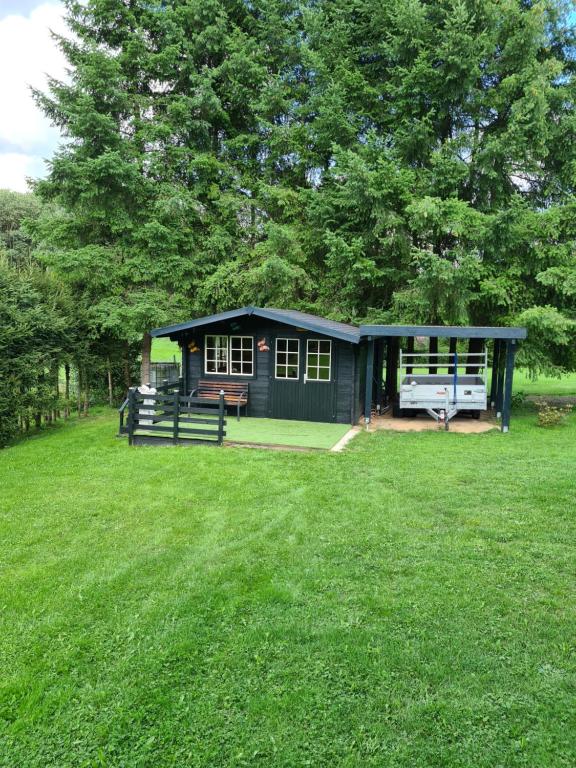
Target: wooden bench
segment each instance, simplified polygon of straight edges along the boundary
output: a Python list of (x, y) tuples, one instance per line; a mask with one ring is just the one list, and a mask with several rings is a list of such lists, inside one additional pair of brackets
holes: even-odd
[(197, 388), (189, 394), (198, 398), (215, 401), (219, 401), (220, 392), (224, 391), (224, 397), (225, 405), (235, 405), (237, 409), (237, 420), (240, 421), (240, 407), (248, 405), (248, 383), (240, 382), (234, 382), (208, 379), (210, 380), (199, 380)]

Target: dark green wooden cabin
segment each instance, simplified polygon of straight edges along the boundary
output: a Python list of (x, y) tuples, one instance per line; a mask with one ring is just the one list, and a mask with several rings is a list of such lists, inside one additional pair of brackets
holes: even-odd
[(168, 337), (178, 342), (182, 351), (182, 371), (184, 392), (191, 393), (202, 380), (246, 383), (248, 391), (247, 416), (346, 423), (357, 423), (363, 409), (364, 390), (363, 381), (365, 367), (359, 328), (298, 311), (251, 307), (250, 306), (151, 331), (154, 337)]
[(485, 341), (492, 344), (492, 382), (489, 404), (501, 418), (503, 431), (509, 431), (514, 363), (517, 343), (526, 337), (526, 328), (510, 327), (383, 325), (364, 325), (357, 327), (298, 311), (249, 306), (154, 330), (152, 337), (168, 337), (178, 342), (182, 351), (182, 389), (189, 395), (204, 381), (214, 390), (214, 383), (245, 383), (248, 394), (246, 412), (249, 416), (356, 424), (363, 413), (366, 421), (370, 421), (373, 408), (390, 407), (396, 402), (398, 390), (397, 372), (399, 347), (403, 339), (413, 351), (414, 337), (428, 337), (431, 353), (438, 350), (438, 338), (446, 339), (454, 351), (458, 341), (468, 340), (472, 349), (481, 349)]

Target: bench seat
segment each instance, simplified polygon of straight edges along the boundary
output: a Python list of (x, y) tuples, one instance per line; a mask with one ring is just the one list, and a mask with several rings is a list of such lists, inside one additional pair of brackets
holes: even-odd
[(248, 405), (248, 382), (234, 382), (209, 379), (211, 380), (198, 380), (198, 386), (191, 393), (192, 396), (212, 401), (218, 401), (220, 396), (220, 392), (224, 391), (224, 399), (225, 405), (236, 406), (237, 412), (237, 420), (240, 420), (240, 407)]

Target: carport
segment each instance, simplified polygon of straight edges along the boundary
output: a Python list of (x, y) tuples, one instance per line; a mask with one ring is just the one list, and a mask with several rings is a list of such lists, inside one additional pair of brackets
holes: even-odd
[[(366, 345), (366, 364), (364, 410), (366, 423), (370, 422), (373, 403), (382, 407), (392, 407), (397, 400), (398, 395), (397, 372), (401, 340), (406, 339), (407, 354), (414, 351), (414, 342), (417, 337), (427, 337), (430, 356), (430, 372), (435, 367), (434, 358), (438, 351), (439, 338), (449, 339), (449, 350), (455, 352), (459, 339), (467, 339), (469, 352), (480, 352), (488, 341), (492, 341), (491, 380), (488, 402), (489, 406), (501, 420), (501, 432), (508, 432), (510, 425), (512, 390), (515, 357), (519, 341), (526, 338), (526, 329), (521, 327), (394, 325), (360, 325), (360, 334)], [(384, 383), (382, 373), (385, 369)]]

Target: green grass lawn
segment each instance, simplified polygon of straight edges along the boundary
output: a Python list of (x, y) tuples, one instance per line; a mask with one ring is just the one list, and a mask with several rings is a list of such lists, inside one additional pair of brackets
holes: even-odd
[(0, 453), (0, 535), (3, 543), (0, 577), (0, 767), (109, 768), (364, 766), (463, 768), (572, 768), (576, 763), (576, 646), (575, 511), (576, 415), (561, 429), (536, 428), (533, 412), (514, 417), (510, 434), (463, 435), (441, 432), (360, 434), (343, 453), (296, 453), (209, 447), (132, 448), (115, 436), (116, 416), (105, 411), (85, 421), (47, 430)]
[(525, 370), (521, 369), (517, 369), (514, 373), (513, 383), (515, 391), (522, 391), (529, 395), (569, 395), (576, 396), (576, 373), (573, 372), (560, 378), (555, 378), (541, 375), (535, 380), (531, 379)]
[(175, 357), (176, 362), (181, 362), (181, 351), (177, 343), (172, 341), (168, 338), (154, 338), (152, 341), (151, 360), (154, 362), (172, 362)]

